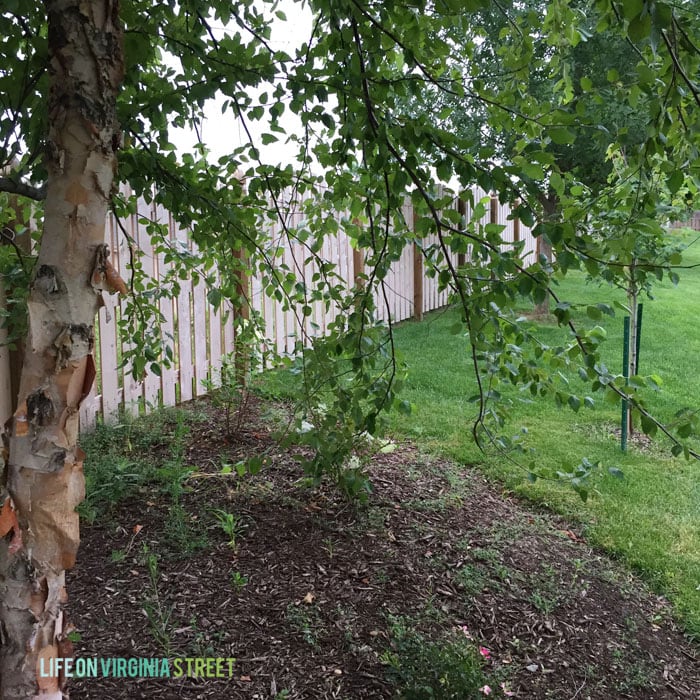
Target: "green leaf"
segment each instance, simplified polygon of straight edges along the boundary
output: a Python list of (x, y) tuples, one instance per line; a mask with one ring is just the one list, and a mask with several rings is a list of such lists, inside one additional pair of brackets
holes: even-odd
[(262, 457), (257, 456), (250, 458), (247, 462), (247, 471), (253, 476), (258, 474), (261, 470), (263, 466), (264, 462)]
[(218, 308), (222, 301), (222, 293), (220, 289), (216, 288), (211, 288), (207, 293), (207, 298), (209, 302), (214, 308)]
[(565, 127), (555, 127), (548, 130), (547, 134), (555, 144), (563, 145), (575, 143), (575, 133), (567, 128)]
[(600, 320), (603, 314), (601, 310), (598, 306), (589, 305), (586, 309), (587, 316), (594, 320)]
[(643, 432), (651, 437), (653, 437), (657, 433), (658, 427), (655, 421), (643, 413), (641, 416), (641, 424)]
[(621, 4), (622, 14), (625, 19), (631, 20), (639, 16), (642, 12), (644, 8), (645, 0), (625, 0), (625, 2)]
[(674, 194), (678, 191), (683, 184), (685, 179), (684, 173), (680, 170), (676, 170), (667, 178), (667, 185), (671, 193)]
[(633, 42), (638, 42), (650, 36), (652, 23), (650, 15), (646, 14), (644, 15), (640, 15), (634, 18), (630, 23), (628, 30), (628, 35)]

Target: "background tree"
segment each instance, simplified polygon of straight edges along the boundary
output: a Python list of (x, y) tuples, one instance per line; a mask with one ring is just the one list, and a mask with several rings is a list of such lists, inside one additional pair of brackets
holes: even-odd
[[(0, 181), (0, 190), (44, 203), (44, 226), (30, 291), (27, 348), (3, 481), (0, 558), (2, 647), (0, 653), (2, 697), (61, 697), (57, 682), (37, 677), (37, 663), (69, 655), (63, 618), (64, 570), (73, 564), (78, 538), (74, 507), (82, 495), (82, 456), (77, 445), (77, 408), (92, 381), (92, 327), (102, 291), (130, 291), (122, 322), (135, 344), (130, 364), (137, 374), (168, 359), (166, 344), (150, 321), (159, 295), (177, 293), (180, 275), (199, 274), (207, 282), (216, 263), (227, 282), (211, 291), (210, 301), (240, 301), (242, 272), (261, 271), (265, 289), (297, 309), (301, 320), (312, 299), (334, 299), (343, 307), (327, 338), (302, 354), (308, 389), (304, 409), (318, 428), (302, 434), (316, 452), (305, 467), (315, 476), (330, 468), (351, 495), (366, 489), (361, 475), (342, 468), (358, 434), (377, 432), (382, 412), (396, 405), (399, 370), (390, 326), (376, 321), (375, 307), (387, 270), (406, 245), (418, 243), (460, 308), (480, 389), (474, 437), (493, 436), (508, 408), (493, 401), (499, 382), (512, 382), (576, 407), (582, 402), (557, 382), (561, 367), (580, 364), (593, 389), (625, 395), (624, 383), (598, 362), (599, 333), (574, 329), (567, 306), (557, 302), (547, 264), (525, 267), (517, 249), (503, 249), (500, 228), (462, 221), (450, 204), (457, 193), (439, 189), (438, 182), (454, 180), (465, 188), (475, 183), (507, 200), (519, 199), (518, 215), (533, 222), (543, 182), (556, 193), (562, 217), (539, 223), (538, 233), (552, 243), (560, 270), (584, 264), (591, 274), (621, 278), (620, 263), (601, 254), (604, 248), (603, 214), (613, 212), (626, 220), (614, 245), (629, 251), (641, 229), (658, 231), (658, 182), (697, 191), (699, 92), (692, 78), (698, 70), (697, 27), (690, 3), (596, 1), (598, 24), (592, 30), (576, 7), (560, 0), (549, 2), (543, 25), (525, 17), (502, 28), (510, 73), (497, 90), (466, 69), (481, 43), (458, 41), (481, 17), (487, 2), (446, 0), (406, 4), (350, 0), (314, 0), (312, 34), (293, 55), (275, 49), (269, 42), (274, 3), (185, 0), (176, 6), (131, 0), (121, 7), (109, 0), (47, 0), (43, 8), (7, 3), (0, 14), (1, 54), (0, 165), (10, 168)], [(624, 156), (612, 182), (594, 194), (552, 146), (574, 145), (580, 130), (590, 131), (596, 116), (569, 108), (579, 86), (592, 105), (611, 85), (578, 79), (567, 68), (572, 50), (591, 34), (607, 31), (632, 43), (637, 60), (633, 82), (616, 84), (620, 104), (647, 110), (647, 127), (639, 147), (631, 147), (619, 132), (607, 150)], [(193, 231), (198, 255), (175, 248), (155, 222), (148, 226), (157, 250), (180, 264), (176, 274), (157, 288), (140, 278), (136, 249), (129, 288), (113, 274), (102, 236), (109, 201), (118, 217), (134, 211), (136, 195), (153, 198)], [(423, 113), (407, 114), (403, 106), (423, 93), (425, 86), (481, 106), (495, 134), (517, 134), (506, 159), (473, 155), (474, 139)], [(170, 141), (170, 125), (200, 127), (205, 106), (218, 97), (251, 138), (217, 163), (207, 158), (204, 143), (179, 159)], [(319, 257), (320, 241), (337, 230), (336, 210), (351, 212), (343, 226), (364, 253), (367, 277), (346, 296), (332, 268)], [(524, 297), (540, 303), (549, 293), (560, 321), (572, 329), (571, 343), (547, 349), (520, 326), (512, 309)], [(322, 271), (312, 286), (283, 265), (258, 223), (271, 217), (281, 222), (285, 235), (302, 243)], [(299, 144), (300, 168), (263, 162), (250, 123), (267, 120), (263, 143), (288, 138)], [(289, 229), (281, 193), (312, 194), (305, 226)], [(675, 424), (676, 433), (652, 420), (639, 395), (631, 397), (638, 409), (683, 451), (695, 425), (694, 413)], [(115, 151), (121, 149), (117, 181), (130, 183), (134, 198), (113, 189)], [(408, 195), (416, 213), (415, 232), (406, 226), (401, 208)], [(534, 73), (555, 86), (543, 96), (528, 88)], [(301, 128), (288, 134), (282, 115), (295, 113)], [(451, 255), (470, 252), (464, 266), (453, 264)], [(437, 245), (424, 244), (428, 233), (437, 235)], [(580, 488), (578, 472), (570, 480)]]

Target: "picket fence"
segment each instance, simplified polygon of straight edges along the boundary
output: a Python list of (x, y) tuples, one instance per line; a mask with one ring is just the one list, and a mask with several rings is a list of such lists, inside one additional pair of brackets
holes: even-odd
[[(128, 368), (119, 368), (119, 359), (127, 344), (118, 337), (117, 328), (120, 300), (117, 295), (105, 295), (105, 305), (99, 312), (96, 331), (96, 358), (98, 377), (91, 393), (80, 406), (81, 429), (91, 429), (97, 420), (112, 421), (123, 411), (149, 411), (157, 407), (175, 405), (206, 394), (205, 380), (217, 381), (224, 357), (236, 350), (232, 309), (211, 307), (207, 298), (207, 288), (198, 278), (182, 284), (179, 297), (159, 301), (163, 317), (162, 332), (175, 341), (174, 364), (169, 368), (162, 367), (160, 376), (149, 372), (140, 382), (134, 379)], [(448, 303), (448, 292), (438, 290), (437, 278), (429, 275), (430, 261), (415, 245), (406, 247), (400, 259), (393, 264), (386, 278), (378, 307), (380, 317), (399, 322), (439, 308)], [(324, 333), (338, 311), (334, 308), (326, 309), (322, 302), (314, 302), (312, 314), (304, 318), (293, 309), (285, 310), (280, 302), (265, 294), (261, 279), (252, 277), (247, 290), (250, 308), (260, 314), (265, 324), (265, 336), (260, 349), (263, 356), (273, 350), (281, 354), (291, 354), (299, 338), (307, 339)], [(181, 229), (171, 215), (159, 205), (139, 200), (137, 214), (121, 222), (142, 254), (144, 272), (156, 280), (169, 269), (163, 255), (155, 252), (141, 220), (145, 218), (168, 224), (170, 238), (182, 245), (192, 246), (187, 231)], [(349, 289), (362, 269), (362, 257), (351, 247), (349, 239), (341, 227), (336, 235), (325, 240), (320, 256), (334, 265)], [(525, 258), (535, 259), (537, 243), (529, 228), (516, 219), (509, 219), (510, 208), (491, 196), (482, 224), (495, 223), (504, 225), (504, 247), (523, 240)], [(283, 247), (282, 260), (300, 276), (309, 280), (314, 271), (314, 263), (305, 263), (309, 252), (297, 242), (289, 243), (280, 224), (269, 231), (272, 248)], [(112, 261), (124, 279), (128, 279), (129, 250), (125, 236), (110, 214), (106, 227), (106, 240), (112, 251)], [(10, 365), (8, 349), (0, 345), (0, 419), (3, 423), (11, 414)], [(286, 227), (292, 229), (303, 221), (301, 209), (291, 206), (287, 215)], [(409, 226), (413, 224), (413, 206), (408, 200), (402, 212)], [(482, 190), (474, 189), (474, 202), (490, 196)], [(433, 235), (422, 242), (424, 249), (438, 241)], [(469, 204), (462, 212), (469, 218)], [(0, 328), (0, 344), (5, 332)]]
[(671, 224), (671, 228), (689, 228), (696, 231), (700, 231), (700, 211), (693, 211), (683, 220), (674, 222)]

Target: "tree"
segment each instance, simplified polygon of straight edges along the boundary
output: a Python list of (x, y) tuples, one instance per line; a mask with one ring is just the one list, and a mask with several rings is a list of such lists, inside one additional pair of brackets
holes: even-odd
[[(670, 189), (698, 187), (698, 157), (697, 20), (689, 3), (597, 1), (598, 31), (608, 31), (629, 41), (638, 59), (633, 82), (619, 87), (622, 100), (646, 109), (651, 119), (639, 148), (627, 148), (616, 179), (594, 196), (573, 170), (564, 168), (550, 146), (572, 144), (583, 124), (577, 111), (568, 109), (575, 82), (562, 57), (590, 34), (580, 13), (563, 0), (549, 2), (544, 25), (508, 24), (510, 74), (497, 93), (464, 70), (480, 42), (457, 43), (487, 4), (481, 0), (390, 3), (355, 0), (313, 0), (313, 32), (292, 56), (270, 44), (270, 16), (280, 9), (271, 3), (185, 0), (176, 5), (129, 0), (120, 11), (125, 33), (123, 58), (118, 4), (109, 0), (46, 0), (45, 7), (22, 12), (10, 1), (0, 15), (0, 30), (8, 39), (2, 50), (0, 123), (0, 165), (11, 169), (0, 180), (0, 190), (44, 203), (44, 227), (28, 303), (29, 332), (17, 410), (9, 430), (9, 452), (3, 479), (0, 558), (1, 687), (3, 698), (62, 697), (56, 681), (37, 677), (38, 663), (69, 655), (63, 614), (64, 570), (73, 564), (78, 542), (75, 506), (82, 496), (82, 456), (77, 445), (76, 408), (92, 380), (92, 326), (102, 291), (128, 291), (113, 272), (101, 235), (109, 202), (118, 216), (133, 210), (133, 201), (113, 189), (115, 151), (121, 150), (117, 179), (169, 208), (181, 224), (191, 227), (200, 252), (196, 257), (172, 247), (156, 224), (148, 225), (157, 249), (179, 263), (178, 273), (158, 290), (139, 279), (136, 249), (123, 326), (135, 342), (130, 361), (136, 374), (167, 359), (167, 345), (148, 321), (160, 294), (177, 293), (179, 275), (200, 274), (206, 282), (215, 263), (223, 270), (226, 282), (210, 291), (210, 301), (240, 301), (242, 273), (260, 270), (266, 290), (299, 310), (300, 319), (312, 299), (336, 300), (342, 307), (329, 336), (301, 354), (309, 387), (305, 410), (313, 415), (317, 430), (300, 433), (316, 452), (306, 467), (314, 476), (331, 469), (351, 495), (364, 492), (362, 473), (344, 467), (358, 435), (377, 432), (382, 412), (394, 406), (408, 410), (397, 396), (400, 374), (390, 324), (377, 323), (375, 312), (386, 272), (405, 246), (435, 234), (439, 243), (424, 247), (433, 269), (460, 307), (480, 390), (474, 438), (493, 437), (508, 409), (494, 400), (499, 382), (512, 382), (577, 408), (582, 400), (556, 381), (561, 367), (579, 365), (593, 389), (626, 396), (623, 382), (598, 362), (599, 331), (581, 332), (572, 325), (569, 308), (555, 297), (546, 265), (525, 268), (517, 250), (501, 250), (501, 229), (464, 222), (450, 205), (455, 194), (438, 188), (439, 180), (479, 185), (519, 202), (518, 214), (532, 223), (541, 181), (546, 181), (558, 197), (562, 219), (540, 223), (539, 232), (553, 243), (560, 269), (584, 264), (591, 274), (620, 278), (619, 261), (609, 261), (597, 224), (605, 212), (618, 211), (626, 223), (615, 245), (627, 251), (641, 228), (657, 227), (657, 178), (665, 178)], [(470, 140), (423, 114), (407, 115), (400, 108), (426, 86), (482, 105), (496, 132), (517, 134), (507, 162), (470, 156)], [(169, 125), (200, 125), (205, 105), (219, 95), (251, 138), (217, 163), (207, 158), (204, 144), (179, 159), (169, 141)], [(342, 224), (364, 253), (367, 276), (347, 294), (319, 252), (322, 238), (335, 232), (340, 209), (351, 213)], [(550, 294), (561, 323), (572, 327), (571, 344), (547, 349), (520, 326), (512, 308), (523, 296), (539, 303)], [(281, 221), (287, 236), (301, 242), (321, 270), (311, 286), (283, 265), (257, 223), (271, 216)], [(286, 138), (299, 142), (301, 169), (264, 162), (250, 125), (267, 118), (263, 144)], [(287, 228), (281, 192), (312, 193), (304, 227)], [(690, 413), (672, 429), (654, 421), (638, 395), (633, 404), (683, 452), (697, 420)], [(532, 70), (558, 79), (547, 98), (522, 90)], [(407, 195), (416, 210), (416, 232), (407, 229), (400, 210)], [(301, 128), (288, 134), (282, 118), (287, 111), (297, 115)], [(582, 491), (581, 472), (571, 467), (570, 481)], [(622, 139), (611, 139), (608, 149), (622, 153)], [(591, 100), (604, 88), (584, 84)], [(470, 253), (464, 265), (453, 262), (453, 255)], [(544, 35), (547, 50), (533, 50)]]
[[(94, 318), (99, 306), (101, 293), (124, 285), (113, 277), (104, 240), (104, 226), (113, 184), (119, 136), (116, 114), (116, 97), (123, 75), (121, 23), (117, 6), (109, 2), (84, 3), (55, 1), (47, 2), (48, 90), (46, 108), (51, 116), (42, 166), (47, 170), (44, 233), (28, 300), (29, 327), (19, 392), (19, 404), (9, 432), (9, 451), (2, 493), (3, 534), (11, 533), (11, 541), (3, 540), (0, 577), (3, 587), (0, 615), (2, 630), (0, 694), (5, 698), (62, 697), (57, 676), (37, 680), (39, 662), (48, 668), (55, 659), (65, 655), (68, 641), (61, 611), (65, 598), (65, 570), (74, 564), (79, 540), (76, 507), (84, 495), (83, 456), (77, 444), (79, 405), (95, 378), (92, 356)], [(24, 194), (19, 182), (15, 182), (16, 194)]]
[[(405, 105), (408, 113), (421, 110), (427, 115), (440, 112), (445, 127), (457, 131), (470, 146), (469, 155), (477, 161), (507, 162), (518, 155), (519, 135), (509, 123), (490, 117), (489, 108), (502, 109), (501, 91), (512, 92), (511, 79), (519, 80), (522, 98), (530, 97), (542, 112), (549, 106), (559, 112), (560, 128), (551, 132), (549, 140), (541, 145), (554, 158), (555, 174), (570, 173), (596, 197), (606, 187), (613, 168), (607, 151), (616, 142), (623, 148), (637, 148), (642, 141), (645, 127), (644, 109), (635, 109), (629, 104), (625, 91), (618, 88), (634, 81), (637, 55), (625, 37), (610, 30), (595, 32), (599, 17), (591, 1), (576, 2), (571, 4), (579, 16), (578, 31), (561, 50), (553, 52), (547, 33), (532, 36), (532, 53), (537, 57), (526, 76), (518, 73), (519, 55), (517, 47), (528, 27), (546, 26), (553, 21), (550, 3), (535, 0), (524, 3), (491, 3), (478, 12), (476, 21), (461, 30), (468, 34), (465, 43), (471, 47), (470, 60), (463, 63), (467, 80), (478, 80), (493, 95), (489, 103), (474, 97), (464, 101), (431, 85)], [(522, 163), (530, 172), (521, 173), (521, 177), (529, 178), (528, 190), (538, 192), (538, 220), (556, 222), (561, 219), (557, 192), (549, 181), (551, 171), (530, 163)], [(551, 245), (544, 235), (538, 238), (538, 252), (552, 265)], [(536, 316), (547, 315), (550, 304), (548, 297), (535, 307)], [(570, 132), (565, 129), (566, 124), (577, 126)]]

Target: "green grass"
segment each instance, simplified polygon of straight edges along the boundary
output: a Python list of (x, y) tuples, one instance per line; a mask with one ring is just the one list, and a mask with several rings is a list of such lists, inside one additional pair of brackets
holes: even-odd
[[(526, 482), (525, 471), (494, 452), (481, 453), (472, 441), (470, 430), (477, 409), (468, 400), (476, 391), (466, 338), (449, 333), (458, 316), (454, 311), (431, 314), (421, 323), (407, 322), (396, 328), (396, 341), (410, 367), (410, 377), (404, 396), (417, 406), (411, 417), (394, 416), (392, 431), (412, 437), (430, 449), (463, 463), (475, 464), (506, 487), (554, 510), (583, 521), (587, 539), (617, 555), (672, 599), (689, 632), (700, 639), (700, 464), (670, 457), (669, 447), (660, 437), (646, 450), (633, 446), (623, 455), (612, 431), (619, 425), (620, 407), (606, 404), (595, 394), (596, 407), (575, 412), (558, 408), (552, 399), (539, 399), (534, 402), (517, 402), (509, 432), (514, 435), (520, 426), (528, 427), (530, 446), (535, 447), (538, 466), (553, 469), (578, 462), (583, 457), (621, 468), (626, 477), (621, 482), (603, 472), (592, 480), (593, 491), (585, 505), (572, 490), (547, 481)], [(700, 269), (683, 270), (678, 288), (665, 281), (655, 286), (655, 300), (644, 299), (644, 315), (640, 358), (641, 374), (660, 374), (664, 381), (662, 391), (648, 396), (649, 408), (660, 418), (667, 421), (679, 407), (700, 405), (700, 325), (697, 320), (700, 303)], [(558, 294), (564, 301), (593, 303), (624, 299), (623, 294), (607, 287), (587, 283), (583, 275), (571, 272), (560, 284)], [(608, 335), (603, 352), (606, 363), (614, 371), (621, 367), (622, 311), (597, 323), (606, 327)], [(554, 324), (540, 324), (543, 342), (554, 343), (568, 335)], [(700, 264), (700, 242), (684, 254), (684, 264)], [(586, 327), (595, 323), (581, 315), (576, 322)]]

